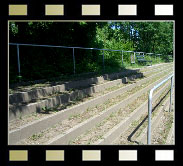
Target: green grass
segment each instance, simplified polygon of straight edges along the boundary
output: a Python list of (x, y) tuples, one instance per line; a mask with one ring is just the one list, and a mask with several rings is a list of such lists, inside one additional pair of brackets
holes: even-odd
[(41, 134), (33, 134), (30, 138), (30, 139), (35, 141), (42, 137), (43, 135), (43, 133), (39, 133)]

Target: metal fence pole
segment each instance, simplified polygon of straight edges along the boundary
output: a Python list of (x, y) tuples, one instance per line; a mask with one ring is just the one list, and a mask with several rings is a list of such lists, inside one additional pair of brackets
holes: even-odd
[(18, 72), (19, 80), (21, 76), (20, 73), (20, 63), (19, 50), (19, 45), (17, 43), (17, 56), (18, 68)]
[(130, 53), (131, 61), (131, 65), (132, 63), (132, 57)]
[(104, 49), (103, 51), (103, 69), (105, 72), (105, 68), (104, 59)]
[(122, 55), (122, 67), (123, 65), (123, 51), (121, 51)]
[(172, 101), (173, 87), (173, 78), (175, 77), (172, 77), (171, 80), (171, 85), (170, 98), (170, 103), (169, 112), (171, 112), (172, 105)]
[(75, 75), (75, 58), (74, 51), (74, 47), (73, 49), (73, 72)]
[(147, 137), (147, 141), (148, 145), (151, 144), (151, 119), (152, 105), (152, 92), (154, 91), (150, 91), (150, 93), (148, 101), (148, 128), (147, 133), (148, 133)]

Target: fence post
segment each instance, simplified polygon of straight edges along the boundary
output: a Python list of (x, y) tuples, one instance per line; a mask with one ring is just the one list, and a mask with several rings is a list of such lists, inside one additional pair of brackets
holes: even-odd
[(122, 55), (122, 67), (123, 65), (123, 51), (121, 51)]
[(73, 49), (73, 72), (75, 75), (75, 58), (74, 51), (74, 47)]
[(103, 69), (105, 72), (105, 68), (104, 59), (104, 49), (103, 51)]
[(135, 63), (134, 62), (133, 57), (134, 56), (132, 52), (130, 52), (131, 60), (131, 64)]
[(132, 54), (130, 52), (131, 61), (131, 65), (132, 63)]
[(151, 89), (148, 101), (148, 127), (147, 134), (148, 132), (147, 138), (147, 142), (149, 146), (151, 143), (151, 119), (152, 105), (152, 92), (153, 92)]
[(172, 99), (173, 87), (173, 76), (171, 79), (171, 85), (170, 98), (170, 103), (169, 112), (171, 112), (172, 103)]
[(17, 43), (17, 55), (18, 69), (18, 74), (19, 82), (21, 77), (20, 72), (20, 63), (19, 50), (19, 45)]

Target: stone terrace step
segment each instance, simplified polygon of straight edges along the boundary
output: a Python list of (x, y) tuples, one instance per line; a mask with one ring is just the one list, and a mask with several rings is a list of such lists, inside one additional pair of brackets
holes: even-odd
[(29, 124), (23, 126), (18, 129), (14, 130), (9, 132), (9, 143), (12, 144), (33, 134), (34, 133), (38, 132), (55, 124), (75, 113), (81, 112), (86, 110), (88, 107), (96, 105), (105, 101), (108, 99), (113, 97), (119, 94), (123, 93), (127, 90), (131, 89), (136, 86), (148, 80), (150, 78), (146, 78), (134, 84), (128, 85), (118, 90), (111, 92), (107, 94), (81, 104), (77, 105), (73, 107), (62, 111), (46, 117), (42, 119), (35, 121)]
[(154, 83), (151, 84), (145, 88), (139, 91), (134, 94), (129, 96), (128, 98), (104, 111), (97, 115), (87, 120), (82, 123), (77, 125), (70, 129), (64, 134), (61, 134), (49, 141), (47, 144), (61, 145), (68, 144), (70, 140), (71, 140), (75, 138), (79, 135), (83, 133), (87, 130), (88, 130), (98, 123), (103, 120), (113, 112), (120, 109), (120, 108), (122, 109), (134, 100), (139, 96), (143, 94), (146, 91), (154, 86), (159, 80)]
[[(113, 80), (119, 78), (123, 77), (121, 76), (126, 76), (130, 74), (136, 74), (140, 71), (142, 70), (138, 69), (130, 69), (125, 71), (117, 73), (107, 74), (97, 77), (90, 78), (82, 80), (70, 81), (63, 84), (49, 87), (33, 89), (34, 90), (30, 90), (27, 92), (20, 92), (12, 94), (9, 95), (9, 102), (10, 104), (17, 103), (25, 102), (29, 102), (36, 99), (43, 97), (45, 97), (58, 92), (63, 92), (70, 89), (76, 88), (76, 89), (78, 88), (90, 86), (94, 84), (100, 83), (105, 81), (106, 80)], [(158, 66), (162, 67), (164, 64)], [(155, 68), (154, 66), (153, 68)]]
[[(151, 132), (155, 131), (155, 130), (159, 123), (162, 116), (163, 116), (163, 112), (165, 108), (166, 108), (168, 104), (170, 99), (169, 100), (169, 96), (166, 100), (160, 107), (156, 112), (158, 112), (152, 120), (151, 125)], [(147, 126), (143, 131), (140, 137), (138, 139), (137, 137), (137, 142), (139, 142), (141, 144), (147, 144)]]
[[(113, 128), (107, 133), (103, 136), (103, 139), (101, 139), (94, 143), (92, 144), (97, 144), (98, 146), (98, 144), (102, 145), (107, 144), (113, 144), (114, 139), (115, 140), (122, 134), (126, 131), (127, 131), (130, 124), (135, 120), (136, 120), (140, 119), (141, 115), (143, 115), (146, 111), (147, 113), (148, 105), (148, 100), (147, 100), (137, 108), (127, 117), (117, 125)], [(159, 96), (167, 87), (167, 85), (166, 85), (163, 87), (158, 91), (154, 94), (154, 100), (157, 100)]]
[[(105, 83), (93, 86), (94, 87), (89, 87), (84, 89), (78, 90), (69, 94), (59, 95), (37, 102), (33, 103), (20, 105), (16, 106), (9, 106), (9, 119), (10, 121), (17, 118), (27, 115), (34, 112), (41, 112), (43, 107), (44, 109), (45, 107), (50, 108), (58, 106), (58, 105), (67, 103), (76, 99), (79, 97), (82, 98), (92, 94), (93, 93), (102, 91), (107, 88), (120, 84), (128, 82), (128, 78), (129, 80), (137, 78), (144, 76), (143, 75), (142, 73), (138, 73), (138, 74), (130, 76), (131, 77), (125, 77), (121, 79), (118, 79), (113, 81), (109, 81)], [(164, 68), (159, 68), (163, 70), (167, 67)], [(158, 71), (158, 69), (157, 69), (154, 71)], [(148, 72), (145, 73), (149, 73), (149, 70)], [(170, 67), (169, 65), (168, 67)]]
[[(156, 145), (167, 144), (167, 142), (168, 132), (170, 132), (171, 128), (170, 129), (170, 124), (172, 127), (173, 120), (172, 122), (173, 118), (172, 120), (173, 117), (172, 112), (169, 112), (169, 106), (168, 104), (163, 112), (163, 114), (157, 125), (156, 130), (152, 131), (151, 142), (151, 144)], [(173, 139), (174, 141), (174, 138)]]
[[(141, 110), (141, 114), (140, 112), (137, 117), (134, 118), (132, 122), (135, 122), (136, 126), (135, 125), (132, 129), (130, 125), (121, 132), (119, 129), (119, 133), (121, 133), (117, 135), (116, 139), (111, 140), (110, 144), (121, 144), (121, 139), (123, 139), (123, 142), (126, 146), (126, 144), (130, 144), (131, 141), (133, 144), (141, 144), (142, 137), (144, 140), (144, 138), (147, 134), (147, 127), (143, 129), (141, 133), (140, 131), (140, 136), (137, 136), (136, 133), (137, 132), (141, 130), (141, 127), (145, 126), (144, 125), (148, 126), (145, 124), (143, 123), (147, 122), (144, 120), (147, 120), (148, 104), (148, 100), (146, 100), (146, 102), (136, 110)], [(167, 89), (169, 86), (169, 84), (167, 82), (163, 87), (159, 87), (162, 89), (160, 89), (156, 92), (155, 93), (153, 97), (153, 101), (159, 102), (159, 98), (161, 95), (161, 94), (166, 92), (167, 95)], [(156, 116), (154, 117), (158, 117), (162, 114), (157, 114), (158, 113), (159, 113), (165, 108), (161, 106), (157, 108), (159, 109), (157, 110), (155, 110), (156, 114)], [(123, 136), (124, 132), (126, 134), (125, 139), (124, 141)], [(163, 104), (164, 106), (167, 101), (167, 99), (165, 102), (164, 100), (162, 106)], [(153, 125), (152, 129), (154, 127)], [(146, 138), (145, 140), (147, 140)], [(154, 120), (153, 121), (154, 123)], [(136, 123), (137, 122), (139, 123)]]

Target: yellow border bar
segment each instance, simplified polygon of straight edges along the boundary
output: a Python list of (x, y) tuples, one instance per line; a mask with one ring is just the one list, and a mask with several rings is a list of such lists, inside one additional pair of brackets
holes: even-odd
[(85, 161), (100, 161), (101, 159), (101, 151), (99, 150), (83, 150), (82, 153), (82, 160)]
[(84, 15), (88, 16), (86, 15), (92, 15), (96, 16), (100, 15), (100, 5), (82, 5), (82, 13), (83, 17)]
[(28, 151), (26, 150), (10, 150), (9, 153), (9, 161), (28, 161)]
[(64, 150), (46, 150), (46, 161), (64, 161)]
[(26, 16), (27, 14), (27, 5), (23, 4), (25, 5), (9, 5), (9, 15), (12, 16), (16, 16), (14, 15), (21, 16)]
[(45, 5), (45, 15), (57, 16), (58, 14), (58, 16), (61, 15), (61, 16), (64, 15), (64, 5)]

